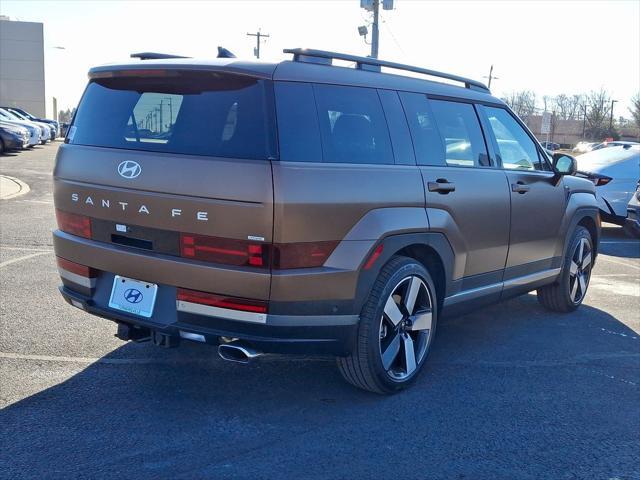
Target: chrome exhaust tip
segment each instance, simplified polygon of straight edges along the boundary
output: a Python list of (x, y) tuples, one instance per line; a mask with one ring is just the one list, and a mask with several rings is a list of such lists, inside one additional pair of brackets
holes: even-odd
[(247, 364), (259, 357), (263, 353), (236, 342), (225, 343), (218, 346), (218, 355), (224, 360), (237, 363)]

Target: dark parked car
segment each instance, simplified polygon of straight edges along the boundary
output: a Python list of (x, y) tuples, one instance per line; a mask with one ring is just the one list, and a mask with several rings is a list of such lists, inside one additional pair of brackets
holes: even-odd
[[(442, 313), (457, 313), (535, 290), (543, 307), (564, 313), (578, 308), (585, 296), (598, 249), (599, 220), (593, 182), (575, 177), (575, 158), (555, 153), (553, 163), (521, 120), (481, 83), (454, 75), (368, 58), (314, 50), (293, 49), (293, 61), (263, 63), (234, 59), (206, 60), (164, 58), (93, 68), (77, 113), (57, 157), (54, 173), (54, 196), (58, 228), (53, 234), (64, 298), (75, 307), (118, 323), (118, 338), (172, 347), (186, 340), (215, 345), (222, 359), (245, 362), (266, 352), (333, 355), (344, 378), (359, 388), (389, 394), (410, 385), (427, 359)], [(401, 75), (407, 71), (457, 82), (458, 86)], [(334, 58), (354, 63), (355, 68), (332, 66)], [(381, 67), (394, 68), (400, 75), (381, 73)]]
[(541, 143), (542, 147), (550, 151), (560, 150), (560, 145), (557, 143), (544, 141), (544, 142)]
[(26, 148), (29, 143), (29, 131), (25, 127), (0, 121), (0, 154), (2, 154), (6, 151)]

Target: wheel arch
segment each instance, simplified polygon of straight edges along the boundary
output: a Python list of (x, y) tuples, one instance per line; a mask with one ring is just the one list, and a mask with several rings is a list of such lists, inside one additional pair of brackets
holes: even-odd
[(367, 260), (382, 244), (382, 253), (370, 269), (361, 268), (356, 295), (356, 307), (357, 311), (361, 310), (375, 281), (383, 267), (395, 256), (405, 256), (414, 259), (423, 265), (429, 272), (435, 284), (439, 307), (441, 307), (444, 299), (451, 292), (454, 254), (452, 249), (444, 234), (437, 232), (391, 235), (381, 239), (371, 248)]
[(565, 235), (563, 250), (563, 258), (566, 256), (573, 234), (578, 226), (581, 226), (587, 229), (592, 239), (594, 254), (594, 262), (599, 250), (600, 232), (600, 221), (598, 208), (586, 207), (577, 210), (574, 214)]

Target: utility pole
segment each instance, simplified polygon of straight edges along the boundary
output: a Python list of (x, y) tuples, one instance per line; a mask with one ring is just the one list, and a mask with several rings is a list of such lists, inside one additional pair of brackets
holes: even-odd
[(378, 58), (379, 42), (379, 0), (374, 0), (373, 5), (373, 18), (372, 31), (371, 54), (371, 58)]
[(485, 76), (482, 78), (488, 78), (488, 86), (489, 90), (491, 88), (491, 84), (493, 79), (499, 79), (498, 77), (494, 77), (493, 74), (493, 70), (494, 66), (492, 64), (490, 68), (489, 76)]
[(613, 124), (613, 115), (614, 103), (618, 102), (616, 101), (618, 100), (611, 100), (610, 119), (609, 129), (609, 133), (610, 135), (612, 130)]
[(260, 52), (261, 38), (263, 37), (268, 39), (270, 35), (261, 33), (261, 29), (257, 29), (259, 30), (255, 33), (247, 33), (247, 36), (252, 36), (256, 37), (256, 46), (254, 49), (254, 54), (258, 60), (260, 57)]
[(583, 141), (585, 138), (586, 123), (587, 113), (587, 107), (586, 102), (583, 106), (584, 111), (583, 114), (583, 120), (582, 137)]
[[(379, 50), (379, 15), (380, 5), (382, 2), (382, 10), (393, 10), (394, 6), (394, 0), (360, 0), (360, 7), (366, 10), (367, 12), (371, 12), (373, 17), (371, 24), (370, 23), (372, 36), (370, 58), (378, 58)], [(365, 43), (370, 44), (367, 41), (368, 29), (367, 25), (358, 26), (358, 34), (364, 38)]]

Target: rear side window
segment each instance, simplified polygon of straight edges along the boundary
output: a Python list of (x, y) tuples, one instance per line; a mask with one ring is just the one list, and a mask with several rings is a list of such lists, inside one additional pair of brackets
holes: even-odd
[(417, 162), (420, 165), (426, 165), (439, 166), (444, 164), (444, 151), (443, 144), (432, 114), (427, 98), (424, 94), (400, 92), (400, 95), (411, 133)]
[(377, 91), (374, 89), (366, 88), (315, 84), (314, 88), (320, 132), (322, 140), (323, 158), (324, 162), (372, 164), (394, 164), (394, 159), (387, 124)]
[(430, 105), (445, 148), (445, 156), (446, 164), (450, 166), (470, 167), (477, 166), (490, 166), (490, 161), (488, 156), (484, 139), (475, 109), (472, 104), (435, 100), (431, 100)]
[(212, 72), (190, 72), (174, 71), (170, 76), (120, 77), (95, 79), (88, 85), (80, 105), (67, 141), (73, 144), (185, 154), (254, 159), (267, 159), (275, 156), (275, 128), (273, 124), (273, 102), (265, 81), (250, 77)]

